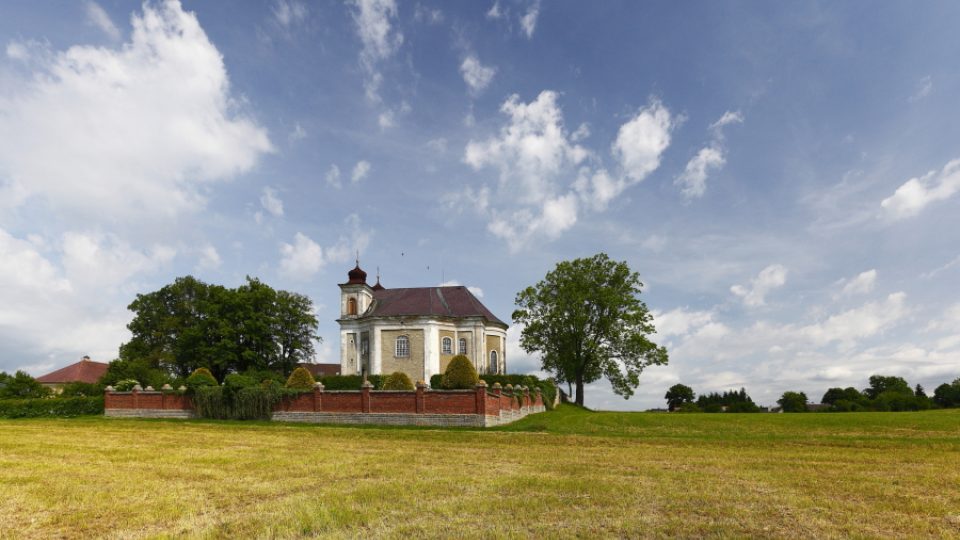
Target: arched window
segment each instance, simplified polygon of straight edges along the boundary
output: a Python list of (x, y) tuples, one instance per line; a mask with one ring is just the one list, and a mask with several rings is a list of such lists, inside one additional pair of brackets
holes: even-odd
[(347, 302), (347, 315), (357, 315), (357, 302), (355, 298), (349, 298)]
[(462, 355), (466, 355), (467, 353), (467, 342), (465, 338), (460, 338), (458, 344), (458, 354)]
[(449, 337), (442, 337), (442, 354), (448, 354), (446, 355), (452, 354), (452, 339)]
[(395, 357), (409, 357), (409, 340), (407, 336), (400, 336), (396, 339), (395, 350)]
[(498, 355), (496, 350), (492, 350), (490, 353), (490, 357), (489, 374), (497, 374), (499, 370)]

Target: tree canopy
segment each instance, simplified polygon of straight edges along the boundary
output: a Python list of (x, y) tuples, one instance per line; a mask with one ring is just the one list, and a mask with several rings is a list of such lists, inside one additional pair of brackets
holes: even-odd
[(682, 384), (676, 384), (669, 388), (664, 397), (667, 402), (669, 411), (673, 411), (685, 403), (692, 403), (696, 397), (692, 388)]
[(560, 262), (537, 284), (522, 291), (515, 297), (518, 308), (513, 314), (514, 322), (524, 325), (519, 344), (529, 353), (537, 352), (541, 355), (542, 369), (552, 373), (559, 382), (576, 385), (576, 403), (582, 405), (584, 400), (584, 385), (606, 377), (617, 394), (629, 399), (639, 384), (639, 375), (646, 366), (668, 363), (667, 349), (654, 343), (647, 337), (655, 332), (652, 316), (640, 298), (642, 284), (637, 273), (631, 271), (626, 263), (611, 260), (606, 254), (600, 253), (592, 257)]
[(254, 369), (279, 371), (287, 375), (298, 362), (307, 360), (314, 355), (314, 343), (320, 340), (316, 332), (318, 322), (314, 314), (312, 301), (304, 295), (271, 288), (257, 279), (248, 277), (245, 284), (234, 289), (206, 283), (187, 275), (154, 292), (138, 295), (129, 307), (135, 316), (128, 326), (134, 337), (120, 348), (121, 360), (164, 370), (184, 378), (199, 367), (208, 367), (219, 380), (229, 373)]
[(787, 391), (782, 394), (781, 398), (777, 400), (783, 412), (807, 412), (808, 399), (807, 395), (803, 392)]

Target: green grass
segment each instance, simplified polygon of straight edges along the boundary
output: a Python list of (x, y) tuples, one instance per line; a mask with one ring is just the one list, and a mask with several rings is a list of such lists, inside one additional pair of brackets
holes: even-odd
[(960, 410), (909, 413), (704, 415), (590, 412), (565, 405), (553, 413), (534, 415), (512, 425), (488, 431), (391, 428), (356, 428), (240, 422), (128, 420), (97, 418), (0, 420), (0, 537), (303, 537), (678, 537), (960, 537)]

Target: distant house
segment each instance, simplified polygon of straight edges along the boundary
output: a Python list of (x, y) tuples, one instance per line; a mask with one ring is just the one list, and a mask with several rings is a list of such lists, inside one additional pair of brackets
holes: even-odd
[(314, 378), (330, 376), (339, 376), (341, 373), (341, 365), (338, 363), (299, 363), (297, 367), (302, 367), (308, 370)]
[(45, 386), (56, 390), (60, 388), (65, 384), (73, 382), (96, 383), (106, 372), (109, 364), (105, 363), (92, 361), (89, 356), (84, 356), (80, 361), (39, 377), (36, 380)]

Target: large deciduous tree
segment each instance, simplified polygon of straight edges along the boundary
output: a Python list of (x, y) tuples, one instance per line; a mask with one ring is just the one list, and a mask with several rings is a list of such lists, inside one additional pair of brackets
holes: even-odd
[(677, 408), (686, 403), (693, 403), (696, 397), (695, 393), (691, 387), (681, 384), (676, 384), (669, 388), (664, 397), (667, 402), (669, 411), (675, 411)]
[(617, 395), (629, 398), (639, 384), (639, 375), (648, 365), (665, 364), (669, 361), (666, 349), (654, 343), (647, 337), (655, 332), (652, 316), (640, 298), (642, 284), (637, 273), (631, 271), (626, 263), (611, 260), (606, 254), (601, 253), (592, 257), (561, 262), (538, 283), (518, 293), (513, 319), (524, 326), (519, 344), (529, 353), (537, 352), (541, 355), (542, 369), (553, 373), (559, 382), (573, 383), (576, 388), (576, 404), (584, 404), (584, 385), (606, 376)]
[(164, 370), (185, 377), (200, 367), (208, 367), (220, 381), (227, 373), (253, 370), (272, 370), (288, 375), (296, 364), (313, 356), (315, 343), (320, 339), (316, 332), (318, 322), (314, 314), (311, 300), (305, 296), (287, 291), (278, 291), (254, 278), (248, 278), (245, 284), (235, 289), (205, 283), (187, 275), (154, 292), (138, 295), (128, 308), (136, 314), (128, 326), (134, 337), (120, 347), (121, 360)]

